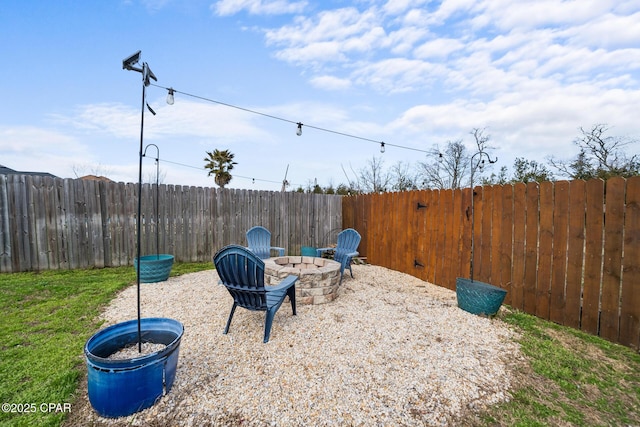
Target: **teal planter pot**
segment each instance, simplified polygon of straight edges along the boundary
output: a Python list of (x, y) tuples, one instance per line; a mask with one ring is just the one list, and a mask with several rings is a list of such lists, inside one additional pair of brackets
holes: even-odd
[(129, 359), (115, 360), (108, 359), (109, 356), (124, 348), (138, 343), (138, 320), (133, 320), (116, 324), (99, 331), (87, 341), (84, 350), (88, 372), (88, 394), (91, 405), (100, 416), (112, 418), (127, 416), (152, 406), (160, 397), (169, 392), (174, 382), (179, 354), (179, 348), (184, 331), (183, 325), (176, 320), (165, 318), (142, 318), (141, 323), (141, 341), (167, 345), (163, 350)]
[[(140, 283), (153, 283), (167, 280), (170, 274), (174, 260), (174, 256), (167, 254), (153, 254), (153, 255), (140, 256)], [(137, 273), (137, 259), (134, 259), (134, 268)]]
[(317, 252), (316, 248), (307, 246), (302, 246), (301, 249), (301, 255), (304, 256), (315, 257), (317, 256)]
[(507, 291), (498, 287), (486, 283), (463, 278), (456, 278), (456, 292), (458, 307), (470, 313), (478, 315), (493, 316), (496, 314), (506, 297)]

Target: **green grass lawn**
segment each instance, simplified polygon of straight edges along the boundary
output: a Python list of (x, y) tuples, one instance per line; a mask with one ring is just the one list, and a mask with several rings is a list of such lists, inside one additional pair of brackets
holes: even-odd
[(491, 407), (479, 417), (470, 414), (467, 425), (484, 426), (640, 426), (640, 354), (631, 349), (579, 331), (565, 327), (519, 312), (508, 312), (502, 316), (502, 320), (512, 325), (521, 332), (520, 345), (526, 360), (517, 369), (510, 402)]
[[(97, 315), (118, 291), (135, 282), (135, 272), (132, 267), (104, 269), (5, 274), (0, 275), (0, 402), (7, 405), (0, 414), (0, 426), (59, 426), (67, 410), (73, 410), (74, 399), (84, 368), (83, 348), (87, 339), (101, 328)], [(514, 362), (517, 367), (508, 402), (490, 407), (480, 414), (469, 412), (459, 425), (473, 426), (640, 426), (640, 354), (628, 348), (515, 311), (508, 311), (499, 317), (521, 332), (520, 343), (525, 360)], [(172, 276), (214, 268), (211, 263), (174, 264)], [(61, 405), (49, 408), (48, 404)]]
[[(0, 274), (0, 369), (0, 401), (3, 405), (0, 415), (0, 425), (19, 426), (58, 426), (65, 417), (65, 411), (72, 410), (74, 397), (84, 368), (83, 348), (87, 339), (101, 328), (97, 318), (105, 305), (122, 289), (136, 281), (135, 270), (131, 267), (101, 269)], [(211, 263), (183, 264), (175, 263), (171, 275), (177, 275), (214, 268)], [(49, 404), (61, 405), (49, 407)]]

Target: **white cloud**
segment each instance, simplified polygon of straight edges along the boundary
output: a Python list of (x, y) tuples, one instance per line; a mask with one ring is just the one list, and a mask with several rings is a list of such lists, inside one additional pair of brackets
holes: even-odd
[(2, 154), (1, 165), (20, 171), (27, 171), (48, 172), (61, 177), (72, 177), (73, 166), (79, 159), (90, 158), (94, 164), (97, 163), (88, 146), (81, 143), (74, 137), (56, 130), (25, 126), (20, 127), (0, 127), (0, 150)]
[(351, 81), (348, 79), (339, 78), (334, 76), (326, 75), (311, 78), (310, 83), (315, 87), (327, 90), (342, 90), (347, 89), (351, 87)]
[(306, 1), (291, 2), (284, 0), (220, 0), (210, 6), (214, 13), (220, 16), (227, 16), (236, 14), (244, 10), (253, 15), (269, 15), (292, 14), (300, 13), (308, 6)]
[(414, 53), (417, 58), (425, 59), (434, 58), (447, 58), (452, 53), (462, 49), (466, 46), (460, 41), (455, 39), (439, 38), (437, 39), (426, 42), (415, 49)]
[(556, 27), (571, 24), (581, 24), (592, 20), (607, 12), (612, 7), (612, 2), (608, 0), (571, 0), (567, 1), (547, 0), (532, 0), (515, 2), (508, 0), (485, 0), (477, 6), (487, 18), (486, 22), (503, 31), (510, 31), (516, 28), (521, 31), (544, 27)]
[[(164, 98), (148, 102), (158, 115), (154, 116), (149, 112), (145, 110), (144, 138), (172, 138), (183, 136), (202, 138), (224, 138), (228, 140), (241, 140), (245, 138), (268, 138), (265, 133), (251, 123), (256, 117), (247, 112), (220, 105), (189, 101), (183, 99), (171, 106), (164, 104)], [(133, 140), (140, 134), (140, 110), (133, 109), (120, 104), (81, 105), (73, 116), (64, 116), (58, 115), (52, 116), (55, 123), (72, 125), (77, 130), (94, 135), (98, 134), (109, 135), (118, 138)]]
[(50, 130), (38, 127), (24, 126), (22, 127), (0, 127), (0, 152), (17, 154), (29, 156), (36, 155), (43, 150), (54, 150), (59, 151), (61, 155), (71, 155), (83, 150), (83, 146), (73, 137), (55, 130)]
[(394, 0), (379, 7), (374, 3), (361, 10), (353, 7), (322, 11), (315, 15), (295, 18), (291, 24), (265, 31), (267, 45), (276, 49), (275, 56), (283, 61), (312, 70), (311, 84), (316, 85), (332, 76), (334, 82), (352, 81), (359, 86), (367, 86), (376, 91), (396, 93), (417, 90), (439, 84), (453, 91), (469, 89), (484, 96), (512, 90), (520, 90), (536, 78), (573, 83), (584, 81), (606, 81), (610, 86), (618, 74), (625, 69), (632, 73), (640, 67), (640, 49), (634, 44), (640, 37), (640, 12), (626, 16), (617, 15), (612, 11), (616, 3), (611, 0), (558, 1), (554, 0), (513, 2), (509, 0), (446, 0), (435, 6), (424, 1)]
[(619, 48), (637, 48), (640, 38), (640, 11), (627, 16), (618, 16), (611, 13), (606, 13), (582, 25), (566, 29), (564, 33), (570, 38), (571, 42), (580, 45), (586, 45), (610, 49)]
[(358, 85), (366, 86), (380, 92), (389, 92), (394, 93), (412, 91), (433, 84), (435, 79), (444, 77), (446, 70), (441, 65), (429, 63), (423, 61), (400, 58), (392, 58), (366, 64), (360, 64), (357, 70), (353, 72), (352, 77)]
[[(265, 34), (268, 45), (280, 47), (289, 52), (304, 51), (310, 46), (322, 46), (327, 45), (334, 46), (332, 54), (359, 53), (366, 52), (379, 47), (384, 36), (384, 30), (378, 25), (379, 20), (375, 10), (370, 10), (360, 13), (356, 8), (343, 8), (335, 10), (321, 12), (314, 19), (300, 17), (296, 18), (293, 24), (273, 30), (267, 30)], [(335, 56), (318, 56), (298, 55), (307, 61), (324, 59), (331, 62), (335, 60)], [(282, 59), (291, 60), (296, 56), (286, 54)], [(317, 50), (322, 53), (323, 49)]]

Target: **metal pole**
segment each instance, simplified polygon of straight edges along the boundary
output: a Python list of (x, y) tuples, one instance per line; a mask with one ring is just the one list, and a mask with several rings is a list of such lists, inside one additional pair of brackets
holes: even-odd
[(159, 257), (160, 252), (159, 249), (159, 150), (157, 146), (156, 147), (158, 154), (156, 160), (156, 191), (155, 210), (156, 232), (156, 249), (157, 259), (161, 259)]
[[(473, 155), (470, 162), (471, 167), (470, 176), (471, 198), (471, 248), (470, 271), (470, 279), (473, 283), (474, 277), (474, 267), (473, 263), (475, 242), (474, 244), (475, 236), (474, 230), (475, 226), (474, 203), (474, 183), (473, 181), (475, 169), (479, 166), (482, 161), (482, 157), (485, 155), (490, 164), (497, 162), (497, 157), (492, 161), (488, 154), (483, 151), (483, 149), (481, 149)], [(479, 155), (480, 156), (476, 165), (473, 164), (474, 158)]]
[(474, 253), (474, 230), (475, 226), (474, 203), (474, 188), (473, 183), (474, 171), (475, 169), (473, 163), (473, 159), (478, 153), (477, 153), (472, 156), (470, 164), (471, 164), (471, 172), (470, 170), (471, 175), (470, 179), (471, 195), (471, 248), (470, 271), (470, 279), (473, 283), (474, 277), (474, 267), (473, 263)]
[(137, 225), (137, 266), (136, 270), (137, 276), (137, 319), (138, 341), (138, 349), (140, 353), (142, 352), (141, 329), (141, 296), (140, 287), (141, 245), (141, 221), (142, 177), (143, 140), (144, 119), (145, 101), (146, 92), (145, 79), (147, 64), (143, 62), (142, 83), (141, 123), (140, 136), (139, 165), (138, 188)]

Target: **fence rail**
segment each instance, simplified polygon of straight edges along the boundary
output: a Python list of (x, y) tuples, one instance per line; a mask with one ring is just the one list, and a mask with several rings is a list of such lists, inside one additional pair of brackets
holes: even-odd
[[(136, 254), (136, 224), (138, 184), (130, 184), (24, 175), (0, 175), (0, 272), (30, 271), (131, 265)], [(141, 254), (168, 253), (174, 255), (177, 261), (210, 261), (213, 254), (228, 243), (246, 244), (245, 232), (253, 225), (263, 225), (272, 232), (272, 245), (287, 248), (288, 253), (299, 254), (301, 246), (325, 246), (335, 241), (342, 224), (341, 197), (299, 193), (220, 189), (167, 185), (143, 184), (142, 191)], [(156, 214), (156, 197), (159, 209)]]
[(474, 215), (474, 279), (496, 285), (508, 291), (505, 303), (545, 319), (576, 328), (637, 349), (640, 343), (640, 176), (628, 179), (614, 178), (607, 180), (568, 181), (475, 187), (474, 192), (474, 212), (471, 212), (471, 190), (419, 191), (351, 196), (343, 199), (343, 226), (356, 228), (363, 235), (359, 251), (372, 263), (404, 272), (453, 290), (457, 277), (469, 277), (471, 261), (471, 215)]

